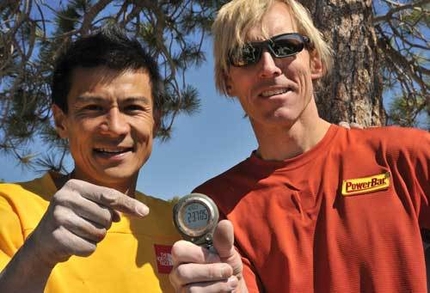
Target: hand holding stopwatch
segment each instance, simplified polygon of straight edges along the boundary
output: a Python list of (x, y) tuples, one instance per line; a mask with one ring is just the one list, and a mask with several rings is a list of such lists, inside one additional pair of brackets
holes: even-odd
[(212, 238), (214, 230), (218, 222), (219, 216), (217, 207), (213, 201), (206, 195), (198, 193), (192, 193), (181, 198), (175, 205), (173, 209), (173, 219), (176, 227), (183, 238), (196, 244), (208, 248), (212, 248)]

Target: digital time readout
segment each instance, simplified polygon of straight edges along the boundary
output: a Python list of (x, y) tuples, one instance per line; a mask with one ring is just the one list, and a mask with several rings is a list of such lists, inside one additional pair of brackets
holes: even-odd
[(186, 207), (186, 210), (184, 214), (184, 223), (189, 227), (187, 228), (196, 229), (200, 229), (205, 227), (208, 223), (209, 217), (208, 212), (208, 208), (206, 207), (202, 204), (198, 203), (194, 203)]
[(198, 193), (191, 193), (181, 198), (173, 207), (173, 220), (176, 227), (183, 238), (196, 244), (208, 248), (212, 247), (212, 236), (219, 219), (219, 213), (217, 207), (211, 198), (204, 194)]

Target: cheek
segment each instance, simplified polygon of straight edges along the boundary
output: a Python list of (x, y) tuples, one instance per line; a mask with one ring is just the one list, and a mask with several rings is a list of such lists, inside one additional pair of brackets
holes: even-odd
[(240, 97), (247, 93), (250, 89), (252, 84), (254, 83), (253, 76), (251, 75), (249, 69), (248, 71), (241, 69), (236, 68), (232, 68), (229, 73), (229, 75), (227, 83), (231, 86), (230, 90), (229, 95), (233, 96)]
[(79, 137), (75, 136), (71, 136), (68, 141), (70, 154), (74, 158), (72, 159), (80, 165), (90, 157), (92, 152), (92, 146), (90, 142), (90, 137), (80, 136)]
[(148, 142), (148, 140), (152, 140), (154, 133), (155, 122), (152, 116), (149, 116), (142, 119), (136, 119), (135, 121), (131, 122), (131, 134), (136, 141)]
[(308, 93), (313, 87), (312, 75), (311, 74), (310, 69), (311, 68), (302, 66), (302, 64), (298, 64), (293, 64), (289, 65), (291, 66), (286, 67), (284, 71), (283, 71), (287, 79), (291, 80), (292, 81), (297, 84), (300, 92), (304, 92)]
[(136, 148), (138, 159), (139, 157), (139, 161), (144, 162), (146, 162), (150, 156), (152, 152), (153, 138), (152, 131), (149, 131), (145, 132), (140, 132), (135, 134), (137, 135), (133, 137), (134, 142), (135, 141), (137, 149)]
[(314, 88), (313, 90), (314, 81), (312, 78), (311, 72), (308, 70), (303, 70), (302, 77), (302, 82), (304, 86), (305, 94), (308, 95), (312, 96), (313, 94)]
[(88, 132), (93, 132), (102, 124), (103, 120), (101, 117), (84, 117), (74, 116), (68, 121), (67, 125), (68, 131), (69, 133), (73, 133), (75, 135), (80, 135), (84, 134)]

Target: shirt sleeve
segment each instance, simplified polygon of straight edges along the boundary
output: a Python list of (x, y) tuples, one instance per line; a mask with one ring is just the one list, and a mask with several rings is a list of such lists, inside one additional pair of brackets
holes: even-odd
[(21, 223), (17, 215), (7, 200), (3, 197), (0, 191), (0, 272), (5, 267), (12, 257), (16, 252), (23, 244), (24, 240)]
[(416, 187), (417, 193), (421, 194), (419, 201), (421, 203), (419, 207), (419, 219), (421, 227), (430, 230), (430, 133), (428, 132), (422, 136), (422, 140), (418, 140), (417, 145), (417, 149), (419, 150), (415, 159), (415, 169)]
[(255, 293), (264, 292), (263, 288), (260, 281), (259, 281), (258, 277), (254, 272), (252, 268), (252, 265), (248, 259), (242, 256), (243, 270), (243, 276), (249, 293)]

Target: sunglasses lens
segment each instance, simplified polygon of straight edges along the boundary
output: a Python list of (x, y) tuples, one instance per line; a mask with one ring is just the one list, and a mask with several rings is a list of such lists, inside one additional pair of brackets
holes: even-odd
[(240, 49), (238, 49), (233, 52), (230, 56), (230, 61), (233, 66), (244, 66), (258, 62), (261, 49), (256, 47), (254, 47), (250, 44), (246, 44)]
[(229, 57), (230, 64), (237, 67), (241, 67), (257, 63), (260, 60), (263, 49), (266, 48), (271, 53), (273, 57), (279, 58), (283, 58), (295, 55), (296, 54), (303, 50), (306, 44), (309, 43), (309, 39), (296, 33), (289, 33), (276, 36), (271, 39), (262, 42), (245, 44), (243, 47), (235, 49), (231, 53)]
[(271, 45), (272, 50), (276, 57), (286, 57), (294, 55), (298, 53), (303, 50), (304, 46), (304, 45), (303, 41), (293, 36), (286, 37), (288, 36), (281, 38), (273, 40), (273, 42)]

